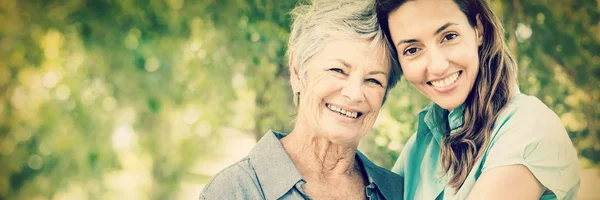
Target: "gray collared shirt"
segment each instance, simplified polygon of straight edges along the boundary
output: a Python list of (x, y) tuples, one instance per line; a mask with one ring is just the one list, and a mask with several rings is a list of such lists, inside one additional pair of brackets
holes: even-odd
[[(200, 195), (200, 200), (226, 199), (264, 199), (268, 200), (285, 199), (313, 199), (303, 191), (302, 186), (306, 182), (284, 149), (279, 140), (287, 135), (272, 131), (268, 131), (261, 139), (247, 157), (228, 167), (215, 175), (204, 188)], [(369, 184), (364, 188), (368, 199), (374, 200), (395, 199), (403, 199), (403, 179), (399, 176), (383, 168), (377, 166), (369, 160), (361, 152), (357, 150), (357, 158), (359, 162), (365, 170), (368, 177)]]

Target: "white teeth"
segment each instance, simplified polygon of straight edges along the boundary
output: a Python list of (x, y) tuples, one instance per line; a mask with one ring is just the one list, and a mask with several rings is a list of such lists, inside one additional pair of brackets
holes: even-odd
[(331, 110), (339, 113), (345, 116), (353, 118), (356, 118), (358, 114), (358, 112), (352, 112), (344, 110), (336, 106), (329, 104), (327, 104), (327, 107)]
[(453, 74), (442, 80), (436, 81), (431, 81), (431, 83), (434, 87), (441, 88), (446, 87), (453, 83), (457, 80), (458, 77), (460, 72), (457, 72)]

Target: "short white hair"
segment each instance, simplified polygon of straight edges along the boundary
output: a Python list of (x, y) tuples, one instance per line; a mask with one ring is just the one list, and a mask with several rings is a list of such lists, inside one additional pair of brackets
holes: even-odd
[[(389, 90), (394, 87), (400, 78), (401, 71), (397, 63), (392, 55), (391, 47), (378, 23), (373, 0), (312, 0), (311, 3), (299, 5), (291, 11), (293, 21), (288, 42), (287, 55), (291, 60), (291, 64), (298, 73), (301, 80), (303, 80), (307, 70), (305, 66), (309, 59), (321, 51), (327, 43), (336, 40), (352, 40), (356, 39), (370, 41), (369, 48), (377, 49), (379, 48), (384, 50), (384, 58), (388, 58), (391, 68), (385, 95), (384, 102)], [(294, 101), (297, 101), (297, 93), (294, 93)], [(294, 102), (296, 106), (299, 102)]]

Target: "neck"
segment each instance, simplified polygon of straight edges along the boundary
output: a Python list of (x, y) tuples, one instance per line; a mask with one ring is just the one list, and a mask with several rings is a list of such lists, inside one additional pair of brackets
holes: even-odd
[(287, 136), (280, 141), (292, 160), (303, 176), (317, 177), (322, 178), (335, 178), (359, 175), (360, 169), (355, 160), (356, 150), (358, 144), (336, 144), (321, 136), (321, 134), (301, 128), (297, 124), (293, 131)]

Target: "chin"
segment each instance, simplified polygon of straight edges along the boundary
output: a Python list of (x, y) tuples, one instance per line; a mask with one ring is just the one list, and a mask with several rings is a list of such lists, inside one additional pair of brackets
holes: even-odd
[(340, 131), (339, 129), (334, 131), (332, 130), (328, 130), (326, 136), (327, 139), (333, 143), (340, 145), (344, 145), (357, 142), (356, 140), (358, 140), (357, 137), (354, 137), (358, 134), (350, 131)]
[(451, 111), (456, 108), (460, 106), (463, 103), (457, 102), (446, 102), (448, 101), (444, 102), (437, 103), (437, 102), (435, 103), (442, 108), (447, 110), (450, 111)]
[(449, 111), (451, 111), (456, 108), (462, 105), (466, 100), (468, 94), (461, 95), (455, 94), (453, 95), (442, 97), (437, 99), (437, 101), (434, 101), (437, 105)]

